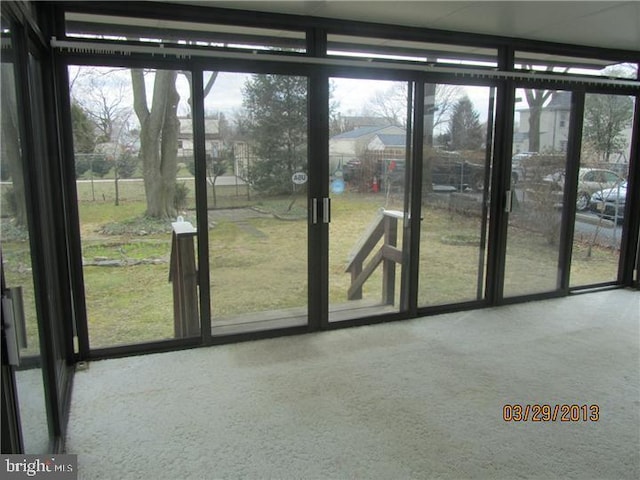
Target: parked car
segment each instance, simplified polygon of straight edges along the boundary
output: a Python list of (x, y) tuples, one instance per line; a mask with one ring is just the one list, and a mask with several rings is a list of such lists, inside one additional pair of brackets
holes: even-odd
[(627, 182), (625, 181), (613, 187), (597, 191), (591, 195), (589, 203), (590, 210), (603, 217), (615, 220), (621, 222), (624, 218), (624, 214), (626, 202), (627, 188)]
[(455, 152), (448, 152), (440, 151), (436, 155), (430, 156), (425, 165), (429, 164), (431, 168), (432, 183), (435, 185), (442, 185), (453, 186), (458, 190), (463, 191), (470, 188), (476, 191), (483, 191), (484, 187), (485, 173), (485, 166), (479, 163), (465, 159), (463, 156)]
[(523, 161), (537, 154), (533, 152), (521, 152), (513, 155), (511, 165), (511, 172), (512, 184), (515, 184), (525, 179), (525, 171), (523, 165)]
[[(578, 187), (576, 201), (576, 207), (578, 211), (583, 211), (588, 209), (590, 205), (590, 199), (595, 192), (608, 188), (616, 187), (624, 182), (624, 179), (614, 172), (606, 169), (590, 168), (580, 168), (578, 176)], [(560, 191), (564, 190), (564, 172), (556, 172), (545, 177), (544, 181), (556, 183), (560, 187)]]
[(547, 176), (564, 168), (566, 162), (566, 158), (565, 154), (551, 153), (524, 152), (516, 154), (512, 158), (512, 179), (513, 183), (524, 182), (540, 182)]

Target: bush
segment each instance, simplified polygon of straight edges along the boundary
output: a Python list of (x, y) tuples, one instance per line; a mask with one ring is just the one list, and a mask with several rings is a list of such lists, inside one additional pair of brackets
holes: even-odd
[(192, 158), (186, 163), (186, 167), (189, 172), (195, 177), (195, 162), (193, 158)]
[(5, 156), (3, 155), (0, 159), (0, 180), (3, 181), (8, 181), (11, 177), (11, 173), (9, 167), (9, 162), (7, 161)]
[(107, 160), (105, 155), (94, 155), (91, 164), (91, 169), (96, 176), (100, 177), (104, 177), (111, 169), (111, 163)]
[(175, 187), (174, 200), (174, 207), (178, 210), (183, 210), (187, 205), (187, 201), (188, 195), (190, 190), (189, 189), (184, 182), (182, 183), (176, 183)]
[(3, 214), (8, 214), (8, 216), (15, 217), (17, 213), (17, 203), (15, 191), (12, 186), (6, 189), (3, 195), (3, 199), (2, 206)]
[(91, 162), (86, 154), (76, 154), (75, 159), (75, 170), (76, 178), (80, 177), (85, 173), (90, 170), (91, 166)]
[(138, 158), (130, 153), (125, 153), (119, 157), (117, 161), (118, 174), (120, 178), (131, 178), (135, 172), (138, 164)]

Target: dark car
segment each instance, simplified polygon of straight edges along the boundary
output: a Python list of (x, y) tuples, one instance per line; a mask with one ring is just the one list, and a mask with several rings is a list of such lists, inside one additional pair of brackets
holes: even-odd
[(425, 159), (425, 168), (431, 167), (432, 184), (437, 185), (442, 185), (453, 186), (458, 190), (463, 191), (469, 188), (478, 191), (484, 190), (485, 170), (484, 165), (466, 159), (462, 156), (454, 152), (440, 152)]
[(616, 186), (598, 191), (592, 194), (590, 199), (589, 206), (590, 210), (603, 217), (617, 221), (622, 221), (624, 218), (624, 212), (626, 203), (627, 187), (627, 182), (623, 182)]

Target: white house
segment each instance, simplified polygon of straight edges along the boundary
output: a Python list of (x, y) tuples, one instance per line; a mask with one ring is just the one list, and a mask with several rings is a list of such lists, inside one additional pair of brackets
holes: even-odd
[[(178, 157), (192, 158), (194, 153), (194, 145), (193, 126), (192, 119), (187, 117), (179, 117), (180, 127), (178, 138)], [(206, 153), (215, 157), (222, 146), (222, 142), (219, 131), (219, 120), (216, 118), (205, 118), (205, 131)]]
[[(543, 107), (540, 118), (540, 152), (552, 151), (557, 152), (565, 152), (567, 147), (569, 124), (569, 118), (571, 106), (571, 92), (556, 92), (552, 94), (551, 100), (547, 105)], [(516, 153), (529, 151), (529, 127), (530, 109), (526, 108), (518, 111), (520, 115), (519, 123), (514, 131), (513, 153)]]
[(330, 167), (332, 171), (337, 167), (340, 161), (344, 163), (361, 157), (371, 141), (378, 135), (383, 134), (389, 134), (404, 135), (405, 131), (402, 127), (396, 126), (367, 126), (358, 128), (333, 136), (329, 140)]

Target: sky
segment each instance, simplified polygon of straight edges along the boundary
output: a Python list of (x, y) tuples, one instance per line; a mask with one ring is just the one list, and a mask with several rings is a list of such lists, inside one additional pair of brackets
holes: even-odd
[[(72, 95), (87, 107), (95, 106), (101, 93), (115, 103), (120, 97), (120, 105), (132, 107), (133, 103), (129, 70), (103, 67), (78, 67), (70, 66), (69, 75), (73, 82)], [(365, 114), (371, 98), (378, 92), (385, 92), (395, 83), (403, 83), (384, 80), (376, 80), (341, 78), (333, 78), (332, 83), (331, 98), (336, 107), (336, 112), (344, 116), (355, 116)], [(242, 107), (242, 89), (250, 75), (243, 73), (221, 72), (217, 77), (213, 87), (205, 99), (205, 111), (207, 115), (222, 112), (231, 120)], [(480, 117), (480, 122), (485, 122), (487, 118), (489, 95), (489, 88), (464, 86), (462, 93), (468, 95)], [(178, 75), (177, 88), (181, 98), (179, 106), (179, 115), (186, 116), (189, 112), (188, 99), (190, 95), (189, 83), (184, 75)], [(153, 89), (153, 74), (146, 75), (148, 104), (151, 104)], [(209, 72), (205, 72), (204, 84), (209, 78)], [(77, 75), (79, 69), (81, 74)]]

